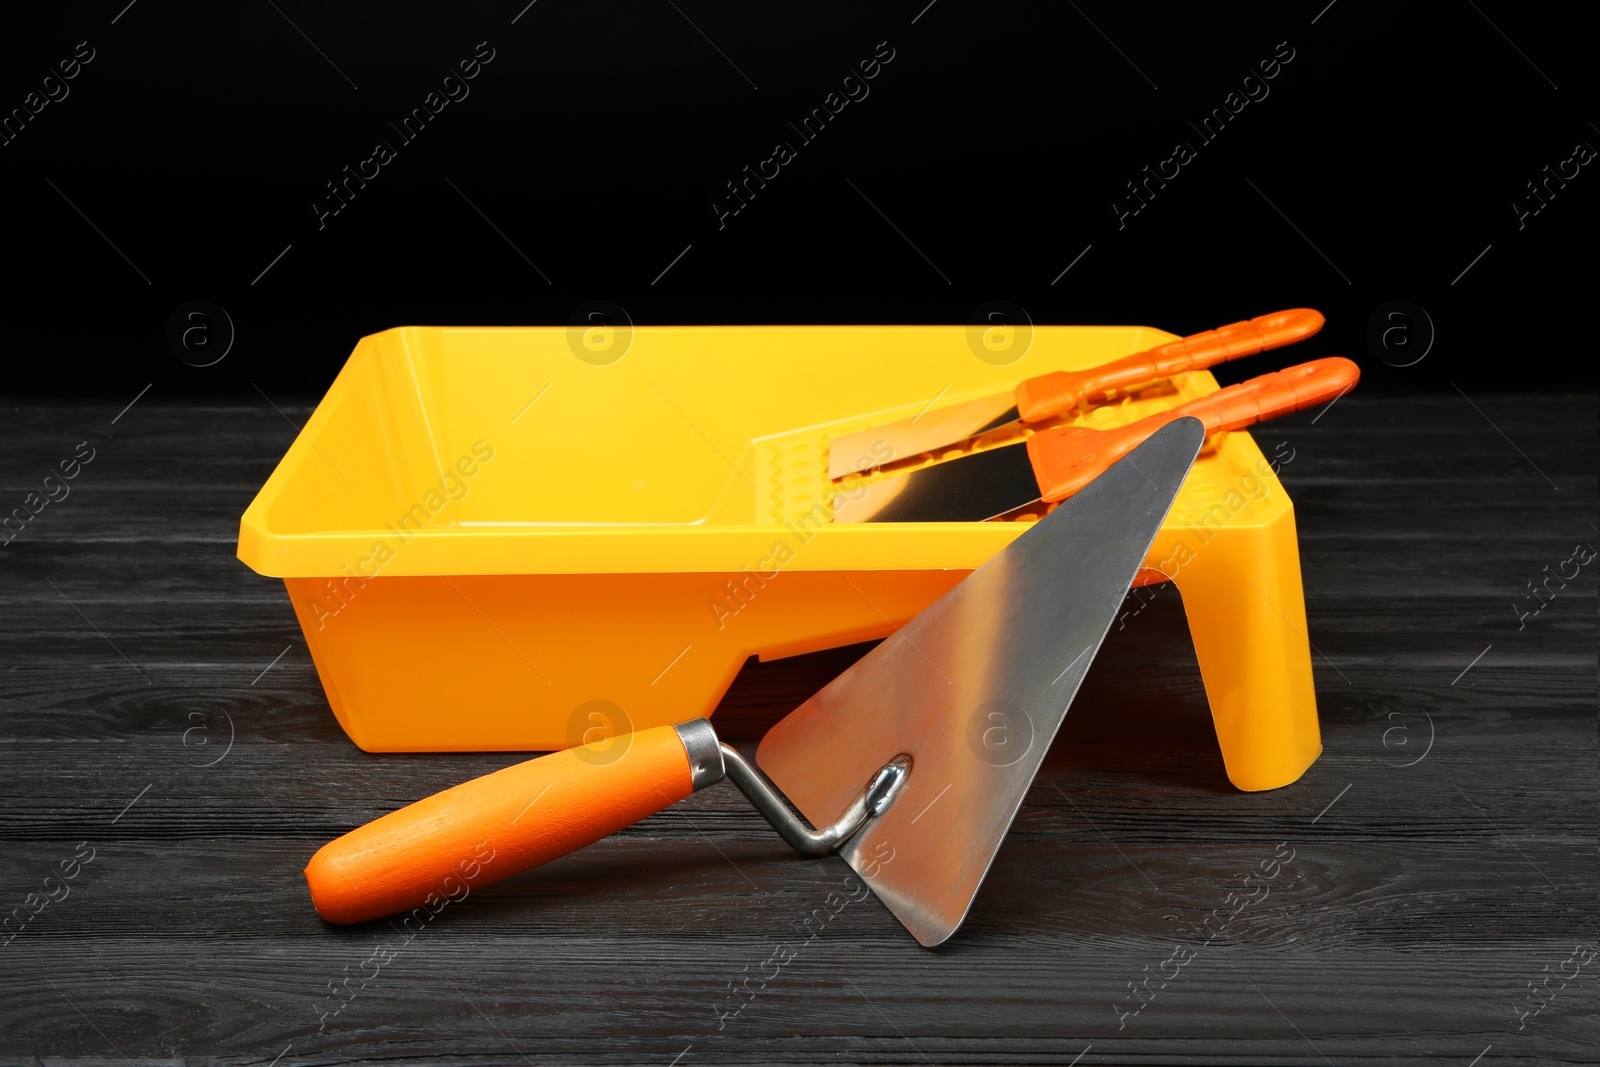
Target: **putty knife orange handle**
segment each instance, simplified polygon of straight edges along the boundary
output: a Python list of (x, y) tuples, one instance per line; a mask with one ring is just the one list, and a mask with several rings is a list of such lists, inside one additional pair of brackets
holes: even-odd
[[(705, 781), (692, 765), (683, 725), (651, 728), (543, 756), (461, 784), (382, 817), (327, 844), (315, 854), (304, 871), (315, 908), (323, 918), (335, 923), (355, 923), (423, 907), (435, 912), (475, 890), (582, 848), (686, 797)], [(721, 778), (722, 766), (718, 759), (715, 778)]]
[(1324, 315), (1312, 309), (1302, 308), (1276, 312), (1196, 334), (1080, 372), (1055, 371), (1019, 382), (1015, 391), (1018, 415), (1026, 422), (1035, 422), (1063, 413), (1084, 400), (1114, 388), (1125, 388), (1167, 378), (1179, 373), (1208, 368), (1230, 360), (1291, 344), (1316, 334), (1324, 324)]
[(1234, 430), (1338, 398), (1359, 380), (1359, 367), (1343, 357), (1327, 357), (1248, 380), (1120, 427), (1104, 430), (1088, 427), (1057, 427), (1035, 433), (1026, 441), (1028, 456), (1046, 502), (1057, 502), (1075, 493), (1118, 458), (1132, 450), (1157, 429), (1184, 415), (1201, 419), (1207, 434)]

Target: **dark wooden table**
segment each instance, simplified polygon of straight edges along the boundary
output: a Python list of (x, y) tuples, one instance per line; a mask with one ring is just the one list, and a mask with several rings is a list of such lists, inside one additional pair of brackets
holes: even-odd
[[(1297, 505), (1325, 753), (1297, 784), (1268, 793), (1242, 794), (1226, 782), (1176, 593), (1167, 589), (1106, 644), (962, 931), (940, 951), (922, 950), (874, 899), (849, 904), (818, 931), (802, 921), (845, 885), (845, 864), (794, 856), (725, 783), (578, 855), (472, 895), (408, 941), (388, 923), (332, 928), (312, 913), (300, 870), (318, 844), (403, 803), (510, 761), (505, 754), (363, 754), (331, 717), (282, 587), (234, 559), (238, 517), (294, 433), (271, 407), (164, 407), (148, 396), (114, 421), (118, 406), (5, 405), (0, 510), (10, 511), (84, 440), (95, 458), (0, 551), (4, 628), (0, 665), (0, 908), (13, 919), (0, 939), (0, 1063), (550, 1063), (1445, 1063), (1599, 1062), (1597, 897), (1596, 570), (1573, 562), (1575, 544), (1598, 546), (1594, 395), (1421, 396), (1353, 393), (1315, 421), (1309, 413), (1262, 428), (1258, 440), (1294, 449), (1283, 476)], [(746, 668), (717, 717), (726, 731), (751, 738), (861, 653), (859, 648)], [(1238, 904), (1240, 875), (1289, 852), (1265, 898)], [(1578, 567), (1535, 616), (1527, 584)], [(1231, 916), (1208, 941), (1193, 932), (1216, 908)], [(795, 954), (774, 976), (763, 964), (780, 944)]]

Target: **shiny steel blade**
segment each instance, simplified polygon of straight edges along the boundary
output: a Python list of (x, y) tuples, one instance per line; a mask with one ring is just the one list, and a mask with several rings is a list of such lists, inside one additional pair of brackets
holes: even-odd
[(1205, 436), (1201, 422), (1189, 417), (1168, 423), (770, 730), (758, 749), (758, 763), (814, 826), (832, 824), (878, 770), (900, 753), (911, 757), (910, 774), (897, 798), (840, 849), (840, 853), (923, 945), (938, 945), (958, 929)]
[(838, 479), (847, 474), (880, 466), (954, 444), (1019, 419), (1012, 392), (1003, 392), (923, 412), (916, 416), (829, 439), (829, 479)]
[(838, 497), (832, 520), (837, 523), (893, 522), (985, 521), (1039, 500), (1042, 494), (1024, 442), (984, 450), (860, 485)]

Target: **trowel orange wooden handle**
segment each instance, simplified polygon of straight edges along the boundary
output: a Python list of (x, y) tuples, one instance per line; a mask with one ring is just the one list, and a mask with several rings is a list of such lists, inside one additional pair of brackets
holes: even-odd
[(694, 790), (686, 746), (673, 726), (660, 726), (540, 757), (461, 784), (384, 816), (323, 846), (304, 870), (314, 905), (321, 917), (336, 923), (355, 923), (422, 907), (432, 913), (480, 888), (586, 846), (686, 797)]
[(1118, 458), (1134, 448), (1162, 426), (1185, 415), (1201, 419), (1207, 434), (1243, 429), (1250, 425), (1335, 399), (1354, 386), (1359, 378), (1359, 367), (1343, 357), (1327, 357), (1248, 380), (1123, 426), (1104, 430), (1090, 427), (1058, 427), (1034, 433), (1027, 441), (1028, 455), (1046, 502), (1057, 502), (1075, 493)]
[(1026, 380), (1016, 386), (1017, 411), (1024, 421), (1038, 421), (1061, 414), (1089, 398), (1115, 388), (1126, 388), (1170, 377), (1179, 373), (1208, 368), (1229, 360), (1294, 343), (1318, 333), (1324, 323), (1324, 316), (1311, 308), (1287, 309), (1192, 335), (1088, 370), (1075, 372), (1057, 371)]

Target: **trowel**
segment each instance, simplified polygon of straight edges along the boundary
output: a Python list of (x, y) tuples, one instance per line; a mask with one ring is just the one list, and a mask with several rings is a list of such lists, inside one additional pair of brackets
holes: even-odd
[(305, 873), (318, 914), (332, 922), (353, 923), (420, 908), (436, 913), (452, 900), (595, 842), (726, 777), (733, 780), (788, 844), (807, 856), (838, 852), (922, 945), (933, 947), (950, 938), (962, 922), (1205, 437), (1202, 421), (1184, 416), (1163, 426), (769, 730), (752, 760), (718, 738), (706, 718), (619, 735), (540, 757), (464, 783), (375, 820), (329, 843), (313, 856)]

